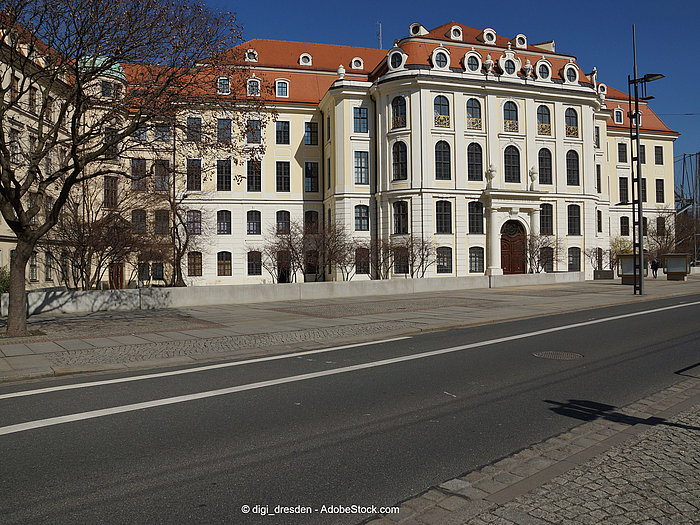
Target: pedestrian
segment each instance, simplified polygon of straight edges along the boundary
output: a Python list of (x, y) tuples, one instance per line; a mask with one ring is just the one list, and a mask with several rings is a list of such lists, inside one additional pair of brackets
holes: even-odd
[(651, 263), (651, 267), (654, 280), (655, 279), (657, 278), (657, 273), (660, 265), (657, 259), (654, 257)]

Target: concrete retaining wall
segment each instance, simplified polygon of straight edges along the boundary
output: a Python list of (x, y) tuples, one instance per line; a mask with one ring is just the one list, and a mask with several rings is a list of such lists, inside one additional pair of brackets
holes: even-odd
[[(514, 286), (551, 284), (584, 281), (584, 272), (564, 272), (560, 273), (492, 276), (458, 277), (364, 281), (244, 285), (220, 286), (203, 286), (180, 288), (150, 288), (123, 290), (89, 291), (67, 291), (27, 292), (28, 314), (47, 313), (74, 313), (187, 307), (222, 304), (243, 304), (280, 301), (354, 297), (372, 295), (388, 295)], [(9, 297), (3, 293), (0, 305), (0, 314), (6, 317)]]

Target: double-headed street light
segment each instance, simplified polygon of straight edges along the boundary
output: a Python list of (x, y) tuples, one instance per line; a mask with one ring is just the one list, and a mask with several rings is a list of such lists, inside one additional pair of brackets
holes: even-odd
[[(653, 99), (653, 96), (647, 96), (645, 84), (665, 77), (661, 74), (646, 74), (641, 78), (637, 76), (636, 41), (636, 32), (635, 27), (633, 23), (633, 41), (634, 75), (633, 79), (628, 76), (628, 90), (630, 133), (631, 146), (634, 146), (634, 141), (636, 140), (631, 166), (632, 170), (631, 177), (633, 185), (632, 192), (632, 201), (634, 272), (634, 294), (643, 294), (643, 270), (644, 266), (643, 233), (642, 183), (640, 154), (641, 154), (639, 125), (640, 121), (639, 100), (647, 101)], [(634, 111), (632, 111), (632, 87), (634, 92)]]

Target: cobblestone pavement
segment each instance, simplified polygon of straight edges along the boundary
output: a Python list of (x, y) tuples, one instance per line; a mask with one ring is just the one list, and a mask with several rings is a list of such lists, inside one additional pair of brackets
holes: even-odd
[(650, 524), (697, 525), (700, 521), (700, 379), (688, 379), (672, 387), (622, 409), (593, 403), (567, 403), (558, 408), (564, 413), (576, 413), (591, 421), (504, 459), (446, 482), (402, 503), (398, 514), (367, 520), (374, 525), (405, 524), (449, 525), (454, 524), (483, 525), (607, 525)]

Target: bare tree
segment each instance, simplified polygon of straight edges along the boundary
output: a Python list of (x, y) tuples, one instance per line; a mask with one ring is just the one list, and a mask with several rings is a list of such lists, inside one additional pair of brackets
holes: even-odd
[(646, 243), (647, 249), (651, 256), (659, 258), (664, 254), (676, 252), (676, 236), (675, 213), (671, 210), (666, 210), (653, 217), (648, 227)]
[(530, 273), (552, 272), (554, 270), (555, 262), (560, 262), (563, 258), (563, 241), (552, 235), (538, 235), (530, 234), (527, 239), (526, 250), (526, 257)]
[[(7, 334), (14, 335), (26, 333), (25, 283), (26, 264), (39, 241), (56, 223), (73, 187), (92, 178), (122, 173), (119, 158), (126, 156), (135, 143), (126, 139), (151, 122), (171, 122), (175, 116), (174, 108), (200, 101), (212, 94), (201, 86), (213, 86), (224, 60), (228, 66), (234, 58), (221, 53), (240, 41), (240, 31), (232, 14), (215, 12), (195, 0), (142, 0), (138, 2), (114, 0), (7, 0), (1, 4), (3, 59), (0, 88), (0, 212), (18, 239), (12, 266)], [(31, 114), (31, 137), (14, 124), (19, 114)], [(52, 199), (51, 210), (38, 220), (40, 205), (47, 197)], [(29, 199), (29, 194), (38, 195), (37, 201)]]
[(613, 269), (617, 268), (619, 260), (619, 256), (625, 254), (631, 254), (633, 251), (632, 241), (628, 238), (620, 236), (611, 238), (610, 243), (610, 267)]

